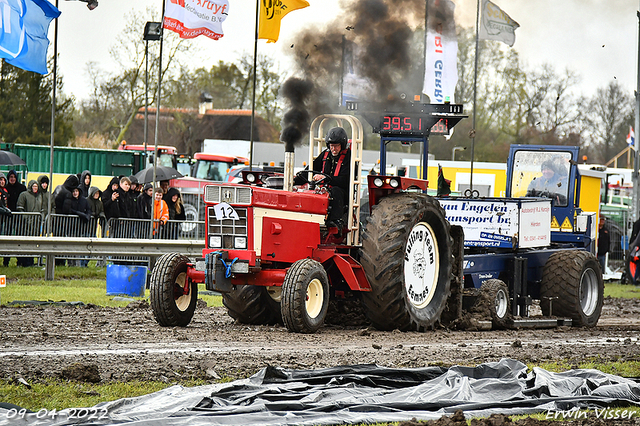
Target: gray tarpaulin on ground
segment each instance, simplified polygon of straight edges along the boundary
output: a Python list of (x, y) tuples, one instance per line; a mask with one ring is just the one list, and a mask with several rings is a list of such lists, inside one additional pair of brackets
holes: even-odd
[[(28, 424), (69, 424), (202, 425), (310, 425), (387, 422), (415, 419), (424, 420), (435, 419), (460, 409), (469, 417), (487, 416), (493, 413), (512, 415), (580, 408), (598, 408), (637, 405), (640, 401), (640, 385), (633, 380), (586, 369), (555, 373), (537, 368), (527, 374), (527, 367), (519, 361), (504, 359), (498, 362), (482, 364), (476, 367), (431, 367), (407, 369), (387, 368), (374, 365), (343, 366), (313, 370), (294, 370), (268, 366), (250, 378), (226, 383), (190, 388), (175, 386), (145, 396), (102, 403), (84, 411), (75, 410), (76, 419), (69, 419), (72, 410), (59, 411), (56, 419), (36, 420), (34, 415), (27, 415)], [(7, 410), (0, 409), (0, 424), (17, 424), (6, 418)]]

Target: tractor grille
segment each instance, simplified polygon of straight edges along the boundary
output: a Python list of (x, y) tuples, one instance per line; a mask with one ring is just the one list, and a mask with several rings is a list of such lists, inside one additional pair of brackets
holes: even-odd
[[(248, 229), (247, 226), (247, 208), (234, 208), (238, 215), (238, 219), (227, 219), (217, 220), (213, 206), (208, 208), (208, 238), (210, 248), (233, 249), (247, 248), (247, 246), (239, 247), (237, 237), (244, 237), (245, 245), (247, 242)], [(214, 247), (211, 243), (213, 239), (221, 242), (221, 247)]]
[(248, 205), (251, 204), (251, 187), (220, 186), (214, 185), (209, 185), (205, 187), (204, 200), (208, 203), (219, 203), (224, 202), (230, 204), (244, 204)]

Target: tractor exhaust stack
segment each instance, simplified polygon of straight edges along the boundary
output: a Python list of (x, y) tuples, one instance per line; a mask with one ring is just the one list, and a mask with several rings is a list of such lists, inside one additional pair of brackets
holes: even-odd
[(295, 156), (295, 152), (285, 152), (284, 165), (284, 189), (287, 191), (292, 191), (293, 189), (294, 172)]

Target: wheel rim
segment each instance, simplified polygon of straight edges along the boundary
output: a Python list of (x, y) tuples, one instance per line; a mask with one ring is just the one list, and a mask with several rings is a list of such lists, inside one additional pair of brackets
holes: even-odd
[(269, 286), (271, 287), (267, 287), (267, 292), (270, 297), (275, 301), (279, 303), (281, 302), (282, 296), (282, 287), (278, 286)]
[(323, 286), (319, 279), (313, 279), (309, 284), (307, 288), (306, 300), (305, 304), (307, 313), (310, 318), (316, 318), (321, 311), (323, 305), (324, 297)]
[(181, 311), (185, 311), (189, 307), (191, 300), (191, 295), (192, 289), (190, 286), (188, 294), (184, 294), (184, 288), (186, 284), (187, 277), (186, 272), (182, 272), (176, 277), (174, 287), (174, 300), (177, 308)]
[(496, 295), (495, 300), (495, 308), (496, 314), (498, 318), (504, 318), (507, 312), (508, 302), (507, 295), (503, 289), (499, 289)]
[(598, 301), (598, 278), (596, 272), (590, 268), (584, 271), (581, 278), (579, 299), (582, 311), (587, 316), (592, 315), (596, 309)]
[(436, 238), (432, 228), (428, 223), (420, 222), (414, 226), (409, 234), (405, 250), (404, 273), (404, 282), (406, 295), (410, 303), (418, 309), (425, 308), (433, 298), (436, 289), (439, 275), (439, 252)]

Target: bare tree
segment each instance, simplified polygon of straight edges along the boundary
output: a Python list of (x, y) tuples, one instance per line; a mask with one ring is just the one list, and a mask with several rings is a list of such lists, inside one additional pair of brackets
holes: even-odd
[[(88, 71), (94, 82), (94, 90), (89, 99), (81, 103), (79, 127), (91, 127), (100, 131), (110, 133), (116, 143), (120, 143), (138, 111), (144, 105), (145, 93), (145, 43), (142, 37), (143, 29), (139, 23), (148, 21), (148, 16), (155, 16), (149, 8), (146, 13), (132, 12), (127, 16), (125, 28), (119, 36), (116, 45), (111, 48), (111, 55), (118, 70), (109, 73), (102, 70), (94, 64), (89, 64)], [(161, 78), (163, 82), (172, 77), (180, 66), (180, 60), (191, 46), (169, 32), (164, 31)], [(151, 105), (155, 104), (157, 97), (157, 90), (159, 55), (159, 42), (151, 42), (149, 46), (148, 58), (149, 66), (149, 101)]]
[(586, 120), (589, 128), (587, 143), (594, 160), (601, 163), (606, 163), (626, 147), (625, 137), (628, 123), (633, 111), (633, 100), (631, 94), (625, 92), (617, 81), (611, 81), (607, 87), (598, 89), (595, 95), (589, 103), (588, 116)]

